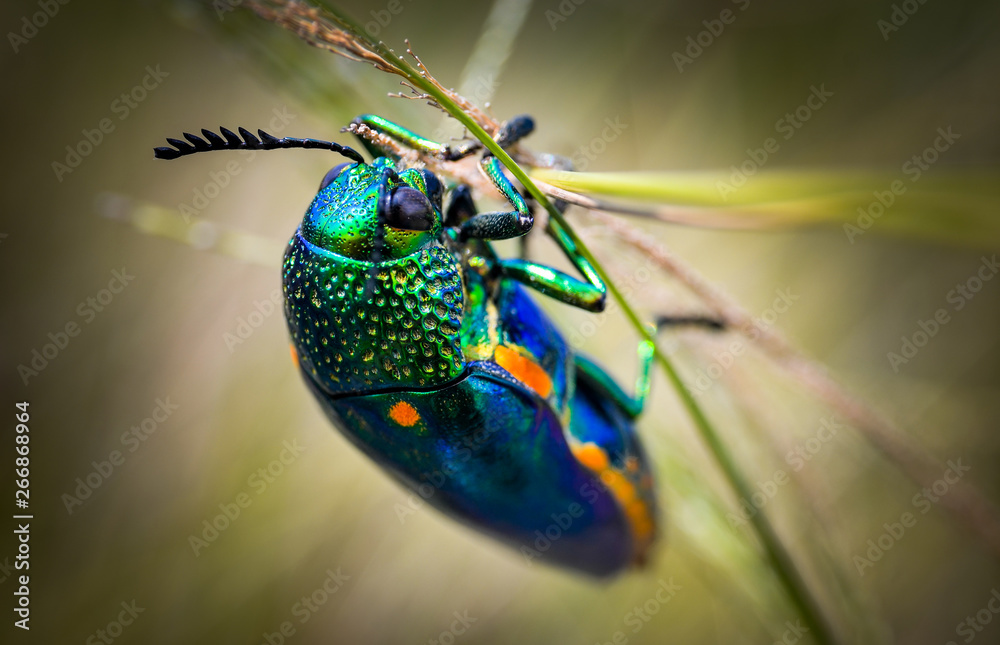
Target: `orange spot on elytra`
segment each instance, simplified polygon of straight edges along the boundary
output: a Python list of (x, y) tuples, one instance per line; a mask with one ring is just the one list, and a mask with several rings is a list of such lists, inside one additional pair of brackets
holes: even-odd
[(652, 542), (655, 531), (655, 523), (648, 506), (640, 496), (633, 482), (611, 466), (607, 453), (599, 446), (592, 442), (572, 447), (574, 455), (581, 464), (596, 474), (602, 483), (616, 500), (628, 519), (636, 543), (635, 556), (636, 563), (641, 563), (644, 559), (646, 550)]
[(393, 405), (389, 412), (390, 418), (397, 423), (405, 427), (413, 427), (421, 418), (418, 412), (410, 403), (404, 401), (400, 401)]
[(543, 398), (547, 398), (552, 390), (552, 381), (549, 375), (532, 359), (504, 345), (498, 345), (494, 353), (495, 362), (509, 372), (512, 376), (537, 393)]
[(297, 352), (294, 345), (290, 344), (289, 346), (292, 360), (295, 367), (299, 367), (299, 360)]
[(606, 470), (609, 466), (609, 461), (607, 455), (603, 449), (593, 443), (587, 443), (574, 449), (574, 453), (579, 462), (591, 471), (600, 472)]

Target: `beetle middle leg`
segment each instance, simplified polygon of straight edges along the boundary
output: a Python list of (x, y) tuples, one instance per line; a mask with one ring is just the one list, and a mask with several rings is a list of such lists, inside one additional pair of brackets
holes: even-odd
[[(602, 311), (606, 295), (605, 286), (589, 262), (578, 253), (572, 241), (554, 221), (550, 220), (547, 230), (588, 281), (582, 281), (549, 266), (521, 259), (494, 259), (501, 274), (558, 300), (591, 311)], [(459, 239), (499, 240), (522, 236), (531, 229), (533, 218), (525, 200), (502, 172), (502, 164), (494, 157), (488, 154), (480, 163), (485, 174), (514, 208), (513, 210), (478, 214), (468, 186), (460, 186), (455, 189), (445, 215), (445, 226), (459, 228)]]
[[(586, 280), (580, 280), (549, 266), (521, 259), (502, 259), (498, 261), (501, 272), (507, 277), (563, 302), (590, 311), (602, 311), (606, 301), (606, 286), (589, 261), (580, 253), (572, 239), (555, 219), (550, 219), (546, 231)], [(483, 171), (498, 190), (515, 209), (511, 211), (480, 214), (462, 224), (462, 237), (489, 240), (516, 237), (529, 231), (533, 222), (533, 218), (523, 198), (503, 172), (501, 162), (491, 155), (485, 155), (480, 164)]]

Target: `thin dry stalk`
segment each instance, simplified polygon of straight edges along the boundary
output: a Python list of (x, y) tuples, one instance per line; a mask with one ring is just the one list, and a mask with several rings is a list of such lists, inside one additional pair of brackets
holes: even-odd
[(410, 82), (412, 72), (418, 74), (456, 104), (481, 127), (493, 137), (499, 130), (500, 124), (480, 109), (476, 105), (453, 90), (441, 85), (412, 50), (408, 40), (406, 52), (413, 60), (415, 69), (406, 63), (380, 42), (375, 49), (363, 38), (359, 36), (354, 25), (324, 10), (297, 0), (277, 1), (251, 0), (246, 3), (249, 8), (262, 18), (287, 29), (312, 46), (338, 54), (352, 60), (368, 62), (381, 71), (397, 75), (404, 79), (402, 84), (410, 90), (413, 95), (391, 94), (391, 96), (425, 100), (438, 109), (443, 109), (431, 95), (417, 90)]

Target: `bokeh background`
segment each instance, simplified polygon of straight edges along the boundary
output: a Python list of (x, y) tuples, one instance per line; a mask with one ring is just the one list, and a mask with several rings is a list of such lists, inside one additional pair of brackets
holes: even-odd
[[(280, 135), (347, 140), (338, 130), (356, 114), (375, 111), (430, 134), (443, 127), (442, 115), (421, 102), (386, 98), (399, 85), (369, 67), (319, 52), (261, 21), (239, 19), (236, 1), (201, 9), (187, 2), (66, 3), (16, 50), (10, 34), (0, 60), (5, 90), (0, 239), (2, 406), (31, 403), (31, 633), (3, 624), (4, 642), (89, 643), (133, 602), (144, 611), (114, 639), (123, 643), (261, 643), (292, 620), (290, 643), (605, 643), (621, 632), (628, 643), (774, 643), (796, 622), (747, 533), (724, 519), (735, 504), (663, 378), (654, 382), (654, 405), (640, 426), (658, 469), (667, 529), (649, 569), (602, 584), (526, 561), (424, 507), (399, 518), (409, 498), (332, 429), (290, 363), (282, 314), (264, 304), (280, 285), (279, 272), (153, 236), (100, 215), (106, 192), (174, 210), (186, 204), (207, 220), (274, 240), (279, 253), (333, 159), (319, 152), (273, 152), (255, 157), (207, 155), (165, 164), (150, 153), (167, 136), (219, 125), (268, 128), (277, 111), (289, 122)], [(572, 156), (601, 137), (608, 118), (628, 126), (588, 162), (588, 170), (701, 170), (737, 165), (822, 83), (832, 96), (768, 162), (768, 168), (873, 169), (895, 173), (949, 125), (962, 136), (928, 172), (971, 172), (1000, 162), (1000, 5), (993, 1), (925, 2), (886, 40), (877, 25), (893, 14), (892, 2), (536, 1), (529, 6), (510, 58), (490, 80), (492, 111), (501, 118), (527, 111), (539, 125), (530, 148)], [(957, 312), (946, 298), (995, 252), (990, 247), (884, 235), (877, 224), (852, 244), (841, 228), (745, 233), (644, 224), (645, 229), (757, 314), (765, 315), (781, 289), (798, 296), (776, 325), (941, 460), (963, 459), (969, 480), (1000, 501), (998, 422), (1000, 280), (990, 281)], [(759, 357), (746, 357), (701, 397), (753, 482), (767, 482), (779, 468), (795, 476), (764, 507), (823, 596), (846, 642), (967, 643), (956, 627), (979, 612), (975, 642), (1000, 642), (1000, 622), (987, 606), (1000, 581), (997, 558), (936, 504), (924, 515), (912, 503), (919, 490), (846, 425), (798, 472), (784, 457), (834, 415)], [(400, 50), (406, 37), (445, 85), (457, 86), (490, 12), (490, 3), (400, 1), (401, 10), (377, 35)], [(646, 315), (697, 304), (578, 212), (585, 236), (621, 279), (636, 278), (635, 298)], [(607, 315), (582, 346), (628, 383), (635, 371), (634, 336), (618, 316)], [(951, 311), (950, 323), (897, 372), (886, 359), (940, 307)], [(686, 336), (670, 341), (687, 377), (694, 380), (726, 343)], [(862, 576), (853, 561), (905, 511), (919, 518)], [(737, 18), (681, 71), (672, 58), (726, 8)], [(190, 539), (243, 492), (252, 502), (208, 545), (195, 550)], [(52, 169), (104, 118), (114, 126), (71, 173)], [(35, 376), (19, 372), (69, 322), (81, 330)], [(0, 586), (8, 618), (14, 592), (12, 521), (5, 519)], [(3, 30), (20, 34), (41, 3), (17, 0), (0, 7)], [(155, 412), (163, 399), (177, 406), (142, 442), (124, 436)], [(322, 587), (331, 570), (349, 577), (312, 612), (299, 603)], [(163, 72), (156, 86), (126, 111), (120, 97), (142, 83), (148, 67)], [(568, 330), (586, 329), (587, 315), (544, 301), (545, 308)], [(12, 499), (13, 431), (3, 432), (3, 491)], [(116, 270), (135, 276), (110, 302), (93, 307)], [(345, 2), (341, 6), (364, 22), (389, 3)], [(203, 204), (194, 199), (232, 163), (225, 185)], [(254, 332), (238, 345), (225, 340), (256, 311)], [(650, 603), (662, 580), (681, 587), (667, 604)], [(66, 501), (88, 477), (101, 483), (78, 505)], [(116, 449), (124, 458), (107, 476), (93, 475)], [(475, 619), (463, 634), (449, 635), (457, 613)], [(534, 256), (558, 262), (544, 240), (531, 243)], [(656, 609), (637, 622), (636, 605)]]

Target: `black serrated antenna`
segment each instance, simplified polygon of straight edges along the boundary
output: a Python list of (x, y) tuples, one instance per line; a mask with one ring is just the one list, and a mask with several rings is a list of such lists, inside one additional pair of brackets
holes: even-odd
[(323, 149), (334, 151), (360, 164), (365, 164), (364, 158), (352, 148), (333, 142), (315, 139), (277, 138), (262, 130), (258, 130), (259, 139), (243, 127), (238, 128), (239, 135), (224, 127), (220, 127), (221, 136), (206, 129), (200, 130), (205, 139), (189, 133), (182, 134), (188, 142), (167, 137), (166, 141), (173, 147), (158, 147), (153, 150), (156, 158), (170, 160), (197, 153), (219, 150), (268, 150), (290, 148)]

